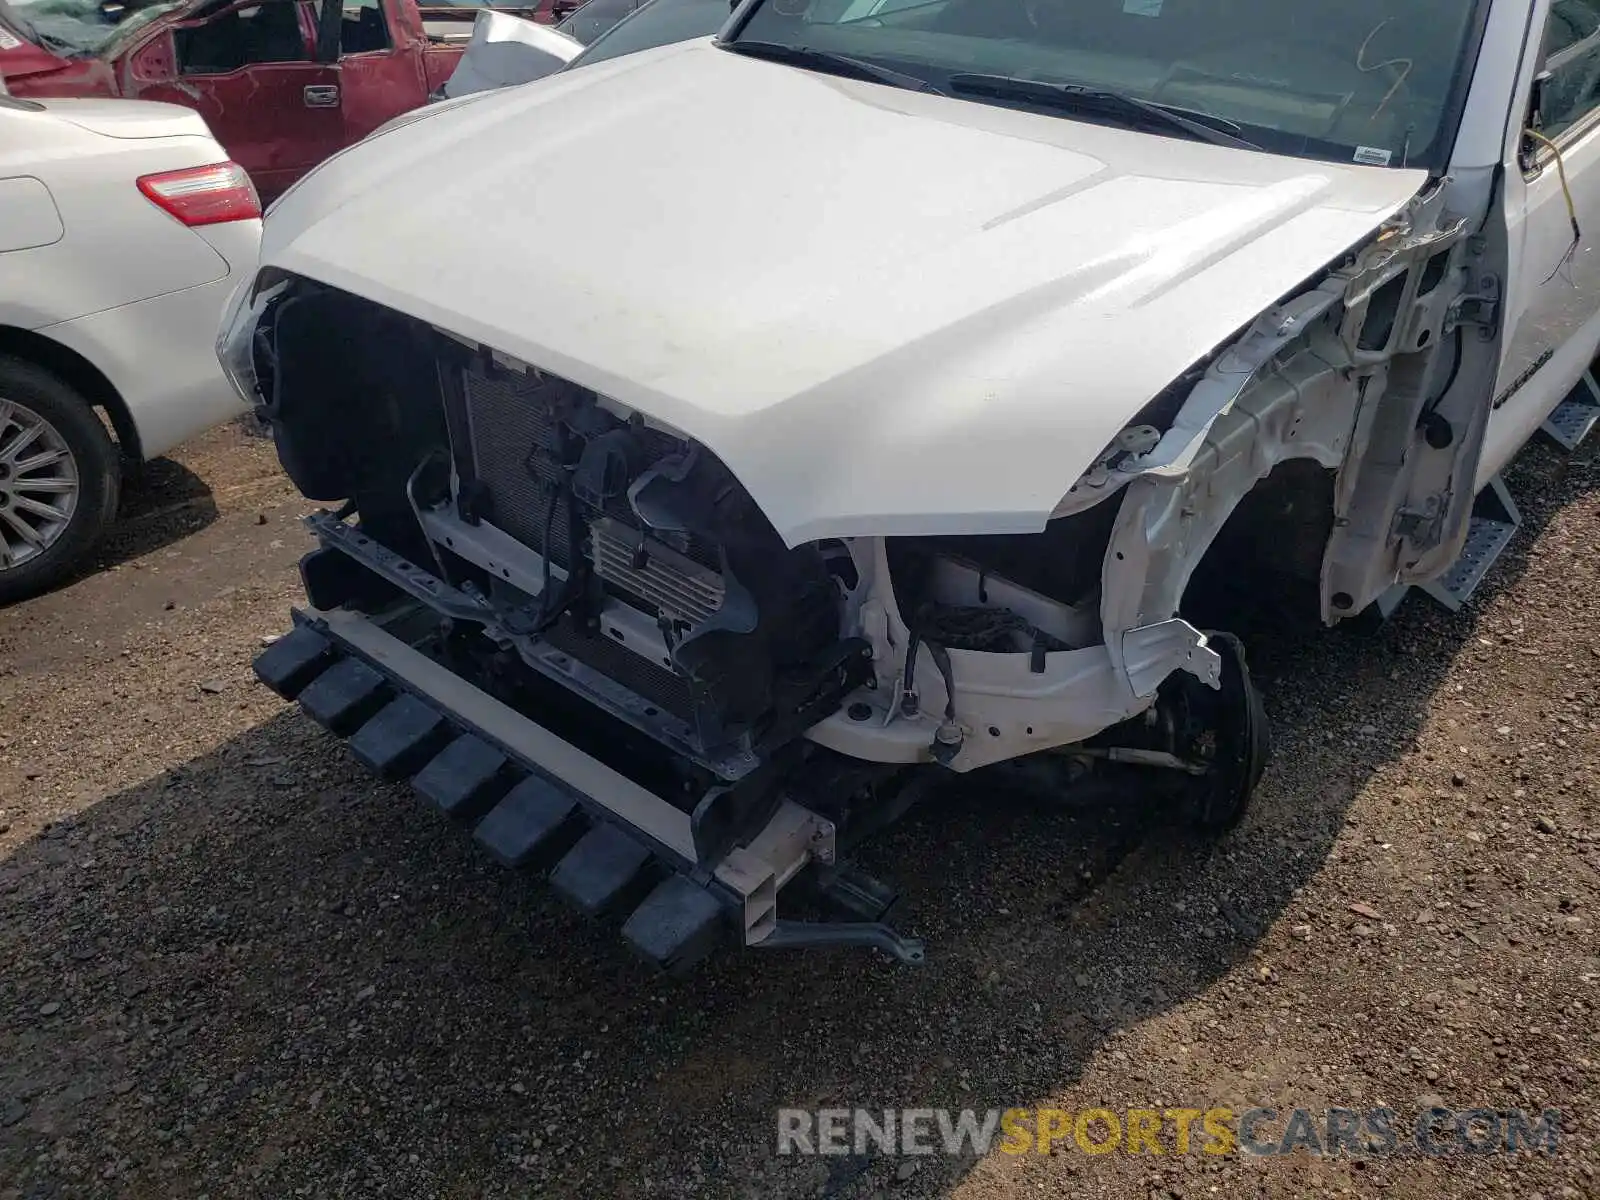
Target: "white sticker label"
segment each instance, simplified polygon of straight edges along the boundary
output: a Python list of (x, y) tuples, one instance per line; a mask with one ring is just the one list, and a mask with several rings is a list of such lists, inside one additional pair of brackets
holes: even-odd
[(0, 29), (0, 50), (7, 50), (14, 49), (22, 45), (21, 41), (4, 29)]
[(1364, 146), (1358, 146), (1355, 150), (1353, 157), (1354, 162), (1371, 165), (1389, 165), (1393, 153), (1388, 149)]
[(1160, 15), (1164, 0), (1123, 0), (1123, 11), (1129, 14), (1142, 16), (1155, 17)]

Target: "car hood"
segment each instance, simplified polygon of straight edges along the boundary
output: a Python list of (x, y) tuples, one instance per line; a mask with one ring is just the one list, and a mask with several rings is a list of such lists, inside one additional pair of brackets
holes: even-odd
[(693, 42), (644, 52), (493, 95), (366, 140), (306, 179), (269, 216), (262, 262), (337, 286), (582, 384), (705, 444), (731, 468), (790, 545), (825, 536), (1035, 531), (1119, 429), (1173, 379), (1377, 228), (1424, 185), (1423, 172), (1330, 164), (1188, 142), (800, 71)]

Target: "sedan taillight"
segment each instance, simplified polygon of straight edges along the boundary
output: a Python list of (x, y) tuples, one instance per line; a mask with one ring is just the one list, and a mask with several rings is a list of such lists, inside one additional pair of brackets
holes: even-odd
[(243, 168), (232, 161), (218, 164), (146, 175), (137, 180), (137, 187), (148, 199), (186, 225), (192, 227), (261, 217), (262, 211), (256, 190)]

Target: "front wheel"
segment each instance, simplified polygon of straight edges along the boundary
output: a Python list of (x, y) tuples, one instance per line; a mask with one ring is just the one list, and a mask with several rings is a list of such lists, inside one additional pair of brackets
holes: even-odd
[(1233, 634), (1207, 631), (1208, 644), (1221, 656), (1220, 687), (1215, 689), (1186, 671), (1176, 671), (1162, 684), (1155, 702), (1145, 713), (1116, 725), (1080, 746), (1066, 748), (1063, 753), (1092, 767), (1098, 761), (1140, 769), (1162, 800), (1172, 802), (1182, 814), (1185, 825), (1201, 835), (1219, 837), (1241, 823), (1270, 757), (1270, 731), (1261, 696), (1251, 679), (1241, 642)]
[(0, 604), (35, 595), (62, 580), (91, 552), (116, 512), (120, 487), (118, 452), (89, 402), (58, 377), (32, 363), (0, 355)]

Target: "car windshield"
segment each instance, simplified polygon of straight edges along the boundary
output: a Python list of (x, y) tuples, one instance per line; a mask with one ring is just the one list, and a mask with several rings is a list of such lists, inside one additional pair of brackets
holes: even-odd
[[(763, 0), (744, 20), (733, 40), (803, 48), (817, 57), (843, 55), (922, 76), (939, 88), (970, 99), (1053, 111), (1078, 118), (1079, 108), (1045, 100), (1051, 83), (1117, 94), (1212, 122), (1269, 151), (1381, 165), (1443, 165), (1474, 47), (1477, 0), (1204, 0)], [(1126, 103), (1083, 113), (1098, 121), (1137, 111)]]
[(638, 8), (642, 0), (590, 0), (560, 21), (554, 28), (587, 46)]
[(602, 61), (650, 48), (713, 35), (726, 23), (730, 13), (729, 0), (649, 0), (640, 9), (597, 36), (569, 65), (567, 69)]
[(182, 6), (183, 0), (158, 0), (154, 3), (111, 3), (100, 0), (6, 0), (7, 14), (24, 26), (22, 32), (35, 37), (49, 48), (68, 55), (97, 55), (115, 41), (135, 31), (150, 21)]

